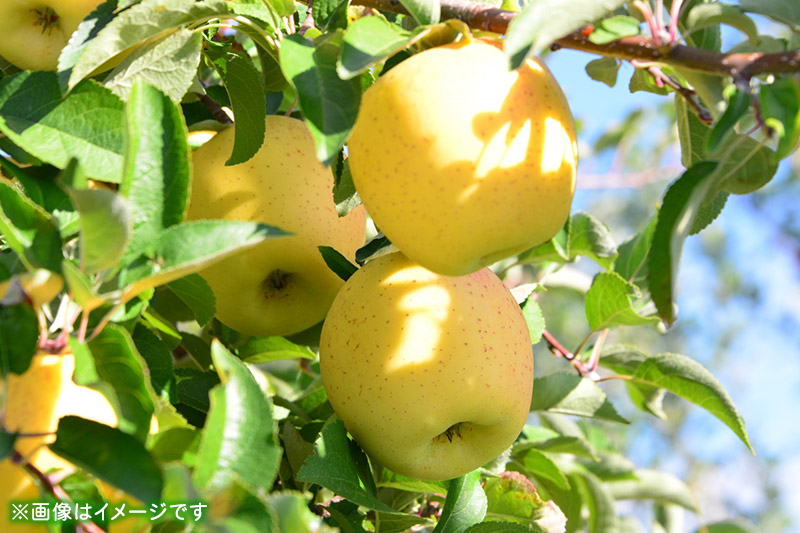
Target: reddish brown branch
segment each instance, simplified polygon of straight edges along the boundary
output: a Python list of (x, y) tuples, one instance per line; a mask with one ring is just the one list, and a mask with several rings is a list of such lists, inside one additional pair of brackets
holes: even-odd
[[(769, 54), (759, 53), (740, 53), (726, 54), (680, 45), (657, 47), (649, 37), (642, 36), (628, 37), (606, 44), (595, 44), (578, 32), (554, 41), (558, 46), (621, 59), (663, 63), (676, 67), (689, 69), (705, 73), (746, 79), (761, 74), (771, 73), (775, 74), (800, 72), (800, 50)], [(460, 19), (474, 29), (504, 34), (516, 13), (467, 0), (441, 0), (441, 19)], [(396, 13), (407, 13), (398, 0), (354, 0), (353, 3)]]

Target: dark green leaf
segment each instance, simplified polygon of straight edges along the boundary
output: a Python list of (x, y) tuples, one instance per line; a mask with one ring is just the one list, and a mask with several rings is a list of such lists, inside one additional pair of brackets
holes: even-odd
[(669, 324), (673, 323), (676, 317), (675, 305), (674, 301), (678, 276), (678, 269), (684, 241), (688, 235), (700, 206), (713, 185), (711, 178), (717, 164), (713, 162), (701, 162), (688, 169), (681, 177), (671, 184), (664, 197), (653, 238), (653, 242), (648, 261), (648, 265), (650, 273), (649, 290), (662, 319)]
[(581, 255), (589, 257), (602, 266), (607, 269), (611, 267), (617, 255), (617, 248), (610, 231), (606, 225), (588, 213), (579, 212), (571, 217), (568, 248), (571, 259)]
[(70, 338), (70, 348), (75, 358), (74, 381), (79, 385), (89, 386), (99, 391), (109, 399), (118, 416), (118, 429), (131, 435), (143, 443), (149, 432), (152, 416), (154, 412), (154, 404), (145, 380), (145, 365), (128, 332), (117, 324), (109, 324), (97, 336), (87, 343), (79, 343), (76, 339)]
[(612, 88), (616, 83), (618, 74), (621, 64), (615, 58), (604, 57), (603, 58), (595, 59), (586, 64), (585, 69), (588, 76), (594, 80), (602, 82)]
[(679, 354), (661, 354), (650, 358), (640, 364), (633, 376), (634, 380), (665, 389), (705, 409), (722, 421), (753, 451), (743, 421), (730, 397), (716, 378), (708, 370), (695, 360)]
[(180, 104), (182, 98), (191, 85), (196, 75), (201, 53), (202, 37), (200, 33), (183, 28), (162, 38), (138, 47), (115, 68), (102, 83), (123, 100), (128, 100), (134, 83), (139, 79), (156, 88), (167, 96), (176, 104)]
[(384, 252), (390, 249), (393, 245), (386, 237), (380, 234), (356, 251), (356, 260), (359, 265), (363, 265), (368, 259), (383, 255)]
[(72, 158), (77, 158), (88, 176), (102, 181), (118, 183), (121, 175), (123, 144), (123, 102), (107, 89), (91, 80), (77, 86), (64, 98), (55, 72), (38, 71), (21, 73), (0, 80), (0, 129), (19, 146), (40, 159), (59, 168), (65, 168)]
[(719, 215), (723, 209), (728, 199), (729, 193), (722, 191), (718, 191), (710, 200), (702, 203), (698, 210), (689, 234), (694, 235), (700, 232), (713, 222)]
[(627, 281), (638, 284), (646, 280), (649, 272), (648, 267), (647, 260), (656, 226), (657, 217), (652, 217), (644, 228), (632, 236), (620, 245), (618, 249), (618, 256), (614, 264), (614, 270)]
[(135, 345), (137, 350), (146, 363), (150, 381), (156, 395), (160, 395), (168, 389), (174, 381), (173, 366), (173, 358), (169, 349), (160, 338), (140, 322), (135, 328), (132, 335), (132, 339)]
[(38, 346), (39, 331), (36, 313), (30, 305), (22, 304), (10, 306), (0, 305), (0, 377), (5, 376), (9, 373), (21, 374), (28, 369)]
[(329, 268), (343, 280), (346, 281), (358, 270), (358, 266), (353, 264), (339, 252), (330, 246), (317, 246), (322, 255), (323, 259)]
[[(750, 106), (751, 96), (748, 92), (740, 91), (734, 87), (732, 87), (725, 112), (714, 125), (707, 136), (706, 143), (706, 152), (712, 152), (717, 149), (728, 132), (732, 130), (741, 117), (747, 112)], [(698, 7), (703, 6), (714, 5), (716, 4), (699, 4)]]
[(482, 521), (487, 511), (487, 498), (481, 486), (480, 471), (476, 470), (458, 478), (451, 480), (448, 487), (447, 495), (441, 516), (433, 533), (461, 533), (471, 526)]
[(705, 525), (701, 528), (696, 530), (695, 533), (759, 533), (759, 530), (751, 524), (741, 521), (729, 521), (724, 521)]
[(350, 25), (344, 35), (341, 56), (337, 63), (337, 73), (343, 79), (351, 79), (406, 47), (411, 41), (413, 34), (396, 24), (392, 23), (380, 16), (359, 18)]
[(245, 162), (254, 156), (264, 143), (265, 135), (266, 99), (263, 79), (255, 67), (251, 59), (245, 53), (229, 52), (219, 54), (210, 54), (217, 72), (221, 78), (230, 100), (235, 122), (235, 132), (233, 149), (230, 158), (226, 161), (226, 165), (234, 165)]
[(280, 61), (283, 72), (297, 90), (299, 103), (316, 144), (318, 159), (327, 166), (335, 159), (354, 126), (361, 95), (361, 83), (359, 79), (341, 80), (336, 72), (336, 64), (342, 48), (343, 32), (340, 30), (320, 37), (313, 44), (299, 35), (289, 35), (281, 42)]
[(701, 29), (715, 26), (719, 24), (725, 24), (735, 28), (745, 33), (752, 42), (756, 42), (758, 38), (758, 30), (753, 19), (746, 15), (740, 7), (728, 4), (713, 2), (704, 2), (696, 4), (689, 9), (685, 16), (685, 23), (688, 33)]
[(658, 86), (655, 81), (652, 75), (644, 69), (640, 68), (634, 69), (634, 71), (629, 82), (629, 92), (634, 93), (640, 91), (650, 92), (655, 94), (666, 95), (669, 91), (666, 86)]
[(541, 53), (555, 41), (610, 13), (624, 4), (624, 0), (535, 0), (528, 3), (512, 21), (507, 32), (504, 46), (512, 69), (518, 68), (525, 59)]
[(598, 385), (591, 380), (572, 374), (557, 373), (534, 379), (533, 395), (531, 407), (531, 411), (542, 411), (588, 417), (628, 424), (627, 420), (621, 417)]
[(315, 26), (323, 32), (346, 28), (348, 24), (347, 9), (348, 11), (349, 0), (315, 0), (311, 5), (313, 18)]
[(776, 157), (780, 159), (785, 157), (795, 150), (800, 140), (800, 85), (795, 78), (787, 77), (778, 80), (771, 84), (761, 85), (759, 93), (759, 98), (762, 115), (768, 126), (780, 124), (779, 139)]
[(169, 282), (167, 285), (176, 295), (181, 300), (191, 309), (197, 322), (202, 326), (206, 325), (214, 316), (216, 312), (216, 301), (215, 296), (209, 285), (203, 278), (196, 274), (191, 274)]
[(67, 416), (60, 419), (56, 433), (56, 440), (48, 446), (53, 452), (92, 474), (144, 502), (158, 501), (161, 497), (163, 484), (163, 474), (143, 444), (132, 436), (117, 429), (92, 421), (73, 416)]
[(193, 23), (203, 22), (216, 18), (223, 18), (231, 13), (226, 0), (143, 0), (122, 12), (100, 30), (97, 35), (88, 44), (73, 68), (69, 80), (69, 87), (73, 88), (84, 78), (91, 75), (99, 66), (118, 54), (144, 41)]
[(55, 272), (59, 272), (63, 256), (61, 250), (61, 239), (55, 222), (48, 212), (25, 196), (20, 190), (7, 180), (0, 180), (0, 232), (6, 245), (18, 256), (28, 269), (41, 267)]
[(247, 488), (263, 495), (270, 491), (277, 473), (281, 455), (281, 451), (278, 445), (276, 424), (273, 419), (271, 402), (264, 394), (248, 368), (216, 340), (212, 344), (212, 357), (222, 383), (211, 391), (211, 405), (201, 439), (194, 479), (200, 487), (221, 489), (229, 486), (235, 481), (241, 482)]
[(372, 509), (390, 513), (394, 512), (390, 507), (378, 500), (376, 495), (360, 476), (345, 428), (341, 420), (335, 419), (325, 425), (315, 445), (315, 452), (305, 463), (296, 477), (300, 481), (318, 484), (354, 503)]

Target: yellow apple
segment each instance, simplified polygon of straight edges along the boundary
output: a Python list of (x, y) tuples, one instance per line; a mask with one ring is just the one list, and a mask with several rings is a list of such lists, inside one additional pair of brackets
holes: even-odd
[(349, 145), (350, 170), (360, 197), (378, 227), (405, 255), (429, 269), (447, 275), (464, 275), (547, 240), (560, 230), (568, 216), (575, 187), (577, 152), (573, 119), (564, 94), (546, 66), (536, 59), (527, 60), (521, 68), (510, 72), (500, 44), (476, 39), (429, 49), (406, 60), (389, 71), (365, 92)]
[(397, 473), (424, 480), (443, 480), (458, 477), (490, 461), (509, 447), (519, 435), (529, 413), (533, 384), (533, 363), (531, 342), (526, 322), (514, 298), (498, 278), (486, 268), (462, 277), (445, 277), (417, 265), (398, 252), (371, 261), (353, 275), (338, 294), (323, 325), (320, 346), (320, 366), (323, 383), (332, 406), (353, 437), (372, 458)]
[(225, 259), (199, 273), (216, 294), (217, 318), (224, 324), (244, 334), (259, 336), (287, 335), (299, 332), (321, 321), (343, 282), (325, 263), (318, 249), (320, 245), (331, 246), (352, 261), (356, 250), (364, 243), (366, 228), (364, 209), (360, 207), (339, 218), (332, 196), (333, 174), (316, 159), (313, 139), (303, 121), (283, 116), (268, 116), (266, 120), (266, 139), (257, 154), (247, 162), (232, 166), (224, 166), (233, 147), (234, 128), (223, 130), (193, 153), (194, 171), (190, 204), (187, 218), (256, 221), (279, 227), (293, 235), (269, 240), (253, 248)]
[(24, 70), (56, 70), (59, 54), (82, 20), (100, 4), (103, 0), (3, 0), (0, 4), (0, 55), (14, 65)]
[[(10, 374), (4, 383), (0, 383), (5, 399), (5, 416), (3, 423), (7, 430), (36, 436), (19, 436), (13, 448), (43, 473), (75, 469), (74, 465), (51, 452), (45, 445), (54, 441), (59, 418), (70, 415), (76, 415), (115, 427), (119, 421), (112, 406), (103, 394), (93, 389), (75, 384), (72, 378), (75, 366), (74, 356), (70, 353), (58, 354), (48, 354), (40, 353), (35, 356), (29, 369), (21, 375)], [(29, 523), (10, 523), (9, 501), (20, 500), (43, 501), (32, 477), (20, 466), (5, 458), (0, 464), (0, 530), (16, 533), (40, 533), (46, 531), (44, 525)], [(112, 503), (124, 501), (131, 503), (136, 501), (121, 491), (101, 482), (101, 490)], [(115, 533), (129, 532), (138, 521), (134, 519), (112, 522), (110, 530)]]

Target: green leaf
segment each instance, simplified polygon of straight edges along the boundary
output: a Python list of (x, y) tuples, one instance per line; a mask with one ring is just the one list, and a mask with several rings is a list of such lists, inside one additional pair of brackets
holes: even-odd
[(225, 0), (143, 0), (120, 13), (99, 31), (95, 37), (91, 40), (73, 68), (68, 83), (70, 89), (74, 88), (81, 80), (91, 75), (97, 68), (108, 60), (131, 47), (149, 39), (154, 38), (187, 25), (199, 23), (216, 18), (223, 18), (231, 12)]
[(61, 92), (55, 72), (38, 71), (21, 73), (0, 80), (0, 129), (17, 145), (38, 158), (59, 168), (65, 168), (72, 158), (77, 158), (88, 177), (118, 184), (121, 175), (123, 144), (123, 103), (118, 97), (94, 81), (87, 81), (77, 86), (64, 98)]
[(447, 495), (440, 519), (432, 533), (461, 533), (471, 526), (482, 521), (487, 511), (487, 497), (481, 486), (480, 471), (476, 470), (465, 475), (451, 480), (448, 487)]
[[(321, 533), (330, 533), (329, 529), (322, 529), (318, 526), (319, 522), (319, 517), (313, 514), (309, 508), (307, 499), (304, 494), (287, 491), (277, 491), (269, 495), (267, 502), (276, 517), (278, 522), (276, 531), (281, 532), (298, 532), (313, 531), (317, 530)], [(263, 523), (258, 525), (263, 528)]]
[(440, 0), (398, 0), (401, 4), (420, 25), (430, 25), (437, 24), (440, 19)]
[(304, 359), (313, 360), (315, 356), (313, 351), (306, 346), (302, 346), (294, 343), (282, 337), (255, 337), (249, 339), (242, 347), (238, 349), (238, 356), (247, 363), (252, 364), (258, 364), (276, 360), (299, 359)]
[(182, 98), (196, 77), (202, 45), (202, 34), (185, 29), (180, 29), (163, 38), (143, 45), (137, 48), (116, 67), (102, 83), (123, 100), (128, 100), (132, 87), (137, 80), (141, 80), (156, 88), (166, 95), (176, 104), (180, 104)]
[(102, 189), (92, 190), (69, 189), (68, 193), (76, 210), (80, 216), (80, 262), (82, 271), (89, 274), (110, 268), (118, 264), (129, 241), (131, 234), (131, 215), (128, 204), (123, 197), (112, 191)]
[(614, 270), (627, 281), (637, 284), (647, 280), (649, 271), (648, 267), (647, 260), (656, 226), (657, 221), (657, 217), (652, 217), (644, 228), (629, 238), (618, 247), (618, 256), (614, 264)]
[(707, 136), (710, 128), (699, 119), (693, 111), (689, 110), (684, 99), (676, 96), (675, 102), (676, 112), (676, 120), (678, 131), (679, 142), (681, 149), (681, 162), (684, 167), (689, 168), (706, 158), (706, 152)]
[(685, 25), (687, 29), (687, 33), (721, 24), (725, 24), (741, 31), (747, 35), (751, 42), (755, 43), (758, 39), (758, 30), (753, 19), (746, 15), (742, 8), (733, 5), (714, 2), (698, 3), (691, 7), (685, 17)]
[(170, 290), (191, 309), (197, 321), (201, 326), (205, 326), (214, 316), (216, 312), (216, 301), (214, 293), (208, 284), (203, 278), (196, 274), (190, 274), (172, 281), (167, 284)]
[(611, 451), (598, 451), (596, 459), (590, 460), (579, 460), (578, 462), (600, 479), (605, 480), (611, 480), (623, 478), (627, 479), (633, 477), (634, 464), (631, 460), (619, 453)]
[(570, 482), (578, 485), (584, 502), (588, 508), (589, 512), (588, 529), (589, 533), (618, 533), (617, 516), (614, 507), (614, 500), (609, 492), (596, 476), (588, 472), (568, 477)]
[(522, 306), (522, 312), (526, 322), (531, 339), (532, 346), (536, 344), (540, 341), (545, 328), (545, 319), (541, 308), (531, 294)]
[[(712, 152), (717, 149), (728, 132), (732, 130), (741, 117), (745, 115), (750, 106), (751, 96), (748, 92), (740, 91), (731, 85), (732, 90), (725, 92), (729, 94), (727, 109), (716, 122), (707, 136), (706, 143), (706, 152)], [(697, 7), (715, 5), (717, 4), (699, 4)]]
[(390, 22), (382, 17), (372, 16), (357, 19), (348, 27), (344, 35), (341, 52), (341, 56), (337, 62), (337, 72), (341, 79), (350, 79), (405, 48), (412, 42), (413, 33), (406, 30), (396, 24)]
[(62, 273), (74, 301), (83, 308), (84, 312), (90, 312), (98, 308), (103, 305), (119, 298), (119, 291), (114, 291), (107, 293), (99, 294), (90, 278), (69, 260), (65, 259), (62, 262)]
[(11, 249), (29, 270), (39, 267), (58, 272), (60, 268), (63, 257), (61, 249), (62, 244), (56, 224), (50, 214), (27, 197), (8, 180), (0, 179), (0, 232), (6, 245)]
[(277, 429), (273, 418), (271, 402), (264, 394), (248, 368), (215, 339), (211, 349), (212, 357), (222, 383), (211, 391), (211, 405), (201, 439), (194, 479), (199, 486), (208, 489), (221, 489), (229, 486), (235, 481), (263, 496), (270, 492), (280, 464), (281, 452), (277, 438)]
[[(525, 476), (518, 472), (509, 471), (501, 473), (500, 476), (487, 479), (484, 488), (487, 500), (487, 517), (494, 520), (501, 519), (506, 522), (514, 522), (531, 526), (540, 513), (544, 506), (544, 502), (533, 485)], [(562, 473), (560, 482), (564, 488), (568, 488), (568, 482)], [(544, 455), (534, 451), (537, 455)]]
[(497, 521), (486, 521), (467, 528), (464, 533), (530, 533), (531, 529), (527, 526), (518, 523)]
[(713, 222), (721, 213), (728, 199), (729, 193), (722, 191), (718, 191), (710, 200), (702, 203), (698, 210), (689, 234), (694, 235), (700, 232)]
[(744, 423), (731, 398), (716, 378), (708, 370), (695, 360), (679, 354), (661, 354), (652, 357), (641, 363), (633, 375), (634, 380), (665, 389), (705, 409), (730, 427), (752, 452), (754, 451), (747, 435)]
[(634, 71), (629, 82), (629, 92), (633, 93), (641, 91), (662, 95), (668, 94), (669, 90), (666, 86), (659, 87), (650, 73), (641, 68), (634, 69)]
[(337, 214), (341, 217), (346, 215), (361, 203), (355, 187), (349, 165), (349, 160), (343, 159), (341, 156), (334, 161), (334, 178), (333, 197), (336, 204)]
[(558, 263), (565, 263), (570, 260), (569, 249), (569, 243), (572, 217), (568, 217), (564, 227), (552, 238), (544, 243), (536, 246), (522, 253), (518, 256), (518, 260), (522, 263), (535, 263), (552, 261)]
[(407, 477), (388, 470), (384, 470), (383, 475), (383, 480), (378, 483), (378, 488), (390, 488), (422, 494), (441, 494), (446, 495), (449, 483), (448, 481), (425, 481)]
[(791, 28), (796, 32), (800, 32), (800, 6), (793, 0), (739, 0), (740, 7), (745, 11), (764, 15), (778, 22), (785, 24)]
[(380, 234), (356, 251), (356, 260), (359, 265), (363, 265), (368, 259), (374, 258), (389, 252), (392, 249), (393, 245), (386, 237)]
[(754, 526), (748, 523), (741, 521), (727, 521), (717, 522), (703, 526), (702, 528), (696, 530), (695, 533), (758, 533), (759, 530)]
[(259, 223), (217, 220), (186, 222), (170, 227), (161, 234), (155, 243), (152, 257), (142, 255), (129, 266), (122, 276), (125, 289), (122, 299), (127, 300), (147, 289), (173, 281), (189, 274), (194, 273), (232, 254), (257, 245), (266, 239), (287, 235), (282, 230)]
[(763, 116), (768, 126), (774, 120), (781, 125), (776, 158), (782, 159), (794, 151), (800, 140), (800, 85), (795, 78), (787, 77), (778, 80), (771, 84), (761, 85), (759, 93), (760, 108)]
[(56, 433), (56, 440), (48, 446), (53, 452), (79, 467), (144, 502), (157, 501), (161, 499), (163, 483), (163, 475), (157, 464), (141, 442), (132, 436), (117, 429), (89, 420), (74, 416), (67, 416), (60, 419)]
[(628, 424), (627, 420), (621, 417), (608, 399), (606, 395), (594, 381), (576, 375), (561, 373), (557, 373), (534, 379), (533, 396), (531, 406), (531, 411), (542, 411), (594, 418)]
[(115, 18), (117, 8), (122, 6), (117, 2), (103, 2), (83, 20), (70, 38), (66, 46), (62, 49), (58, 59), (58, 66), (57, 70), (64, 88), (72, 69), (88, 45), (102, 28)]
[(391, 508), (377, 499), (374, 487), (370, 481), (361, 478), (354, 454), (364, 453), (352, 445), (347, 436), (344, 425), (341, 420), (333, 419), (324, 426), (315, 444), (315, 452), (306, 462), (296, 476), (299, 481), (318, 484), (354, 503), (375, 510), (390, 513), (394, 512)]
[(603, 58), (595, 59), (586, 64), (585, 69), (588, 76), (595, 81), (602, 82), (612, 88), (616, 83), (619, 70), (621, 63), (614, 58), (604, 57)]
[(649, 290), (662, 319), (670, 325), (676, 319), (675, 298), (679, 264), (684, 240), (688, 236), (700, 206), (706, 197), (713, 184), (712, 176), (718, 164), (706, 161), (698, 163), (683, 173), (684, 174), (671, 184), (666, 193), (660, 210), (647, 265), (650, 271)]
[[(626, 388), (631, 401), (636, 407), (657, 417), (666, 420), (667, 416), (663, 409), (662, 403), (666, 390), (649, 384), (635, 381), (625, 381)], [(650, 356), (634, 348), (623, 346), (616, 346), (605, 349), (599, 362), (600, 365), (611, 369), (617, 373), (627, 376), (632, 376), (643, 361), (647, 360)]]
[(659, 321), (658, 316), (642, 316), (634, 307), (632, 299), (636, 292), (636, 287), (615, 272), (601, 272), (595, 276), (585, 298), (585, 310), (587, 319), (592, 330), (596, 331), (620, 325), (632, 325), (655, 324)]
[(172, 354), (166, 344), (153, 332), (140, 322), (135, 328), (131, 336), (137, 351), (145, 361), (150, 382), (156, 395), (160, 395), (174, 385), (173, 360)]
[(339, 252), (330, 246), (317, 246), (327, 266), (344, 281), (346, 281), (357, 271), (359, 267), (353, 264)]
[(31, 306), (24, 304), (10, 306), (0, 305), (0, 377), (5, 376), (10, 373), (21, 374), (28, 369), (38, 347), (39, 331), (36, 313)]
[(289, 35), (281, 42), (280, 61), (283, 72), (297, 90), (299, 103), (317, 148), (317, 157), (325, 166), (330, 165), (337, 156), (354, 126), (361, 95), (361, 81), (357, 78), (346, 80), (340, 79), (336, 72), (336, 64), (342, 48), (343, 34), (342, 30), (337, 31), (318, 38), (313, 44), (298, 34)]
[(610, 13), (624, 4), (624, 0), (531, 0), (511, 22), (506, 35), (504, 47), (510, 62), (510, 69), (516, 69), (528, 58), (541, 53), (555, 41)]
[(606, 269), (612, 266), (617, 255), (617, 248), (610, 231), (606, 225), (588, 213), (579, 212), (571, 217), (568, 248), (571, 259), (580, 255), (589, 257)]
[(315, 26), (324, 32), (333, 30), (346, 28), (348, 24), (347, 9), (348, 11), (349, 0), (315, 0), (312, 5), (312, 13)]
[(615, 500), (640, 499), (652, 500), (666, 504), (674, 504), (698, 513), (698, 507), (691, 490), (685, 483), (676, 477), (665, 472), (646, 469), (639, 469), (634, 472), (635, 478), (610, 481), (605, 482), (605, 486)]
[(222, 80), (230, 100), (235, 122), (234, 141), (231, 157), (226, 161), (226, 165), (236, 165), (247, 161), (255, 155), (264, 143), (265, 133), (266, 100), (264, 96), (265, 91), (263, 79), (247, 54), (228, 51), (220, 54), (209, 54), (216, 70)]
[(596, 24), (593, 31), (589, 36), (589, 41), (595, 44), (606, 44), (620, 39), (626, 37), (638, 35), (640, 32), (640, 23), (636, 18), (625, 15), (615, 15), (602, 20)]
[[(569, 483), (566, 476), (551, 458), (545, 453), (536, 449), (529, 449), (522, 458), (523, 465), (534, 478), (547, 480), (553, 485), (563, 490), (569, 490)], [(491, 505), (491, 496), (490, 499), (490, 512), (494, 512)]]
[(70, 338), (70, 348), (75, 358), (74, 381), (79, 385), (88, 386), (99, 391), (108, 398), (118, 416), (118, 429), (131, 435), (141, 442), (145, 441), (149, 432), (152, 416), (154, 412), (154, 404), (145, 381), (145, 370), (146, 366), (138, 353), (129, 333), (118, 324), (109, 324), (94, 338), (87, 343), (79, 343), (75, 338)]

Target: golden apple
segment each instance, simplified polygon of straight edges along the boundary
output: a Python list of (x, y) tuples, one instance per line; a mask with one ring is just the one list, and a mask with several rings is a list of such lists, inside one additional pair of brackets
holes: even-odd
[[(46, 445), (54, 440), (59, 418), (70, 415), (75, 415), (115, 427), (118, 421), (115, 411), (106, 397), (97, 390), (75, 384), (72, 378), (75, 366), (74, 356), (70, 353), (58, 354), (48, 354), (40, 353), (35, 356), (29, 369), (21, 375), (10, 374), (4, 383), (0, 383), (5, 397), (5, 417), (3, 423), (7, 430), (36, 436), (19, 436), (13, 447), (41, 472), (45, 473), (66, 470), (71, 471), (76, 467), (49, 450)], [(0, 464), (0, 530), (16, 533), (40, 533), (46, 530), (44, 525), (31, 523), (11, 523), (9, 514), (9, 501), (20, 500), (43, 501), (32, 477), (20, 466), (5, 458)], [(101, 492), (114, 504), (124, 500), (129, 504), (138, 501), (118, 490), (100, 481)], [(114, 533), (133, 531), (133, 525), (142, 526), (136, 518), (112, 522), (110, 531)]]
[(476, 39), (433, 48), (411, 57), (389, 71), (365, 92), (349, 145), (350, 170), (360, 197), (378, 227), (406, 256), (429, 269), (447, 275), (464, 275), (547, 240), (560, 230), (568, 216), (575, 186), (577, 155), (573, 118), (560, 86), (543, 63), (532, 58), (516, 71), (510, 71), (500, 44)]
[(461, 278), (438, 275), (397, 253), (374, 259), (354, 274), (338, 294), (323, 325), (320, 346), (320, 366), (323, 383), (333, 408), (356, 441), (374, 459), (395, 472), (418, 479), (443, 480), (458, 477), (493, 459), (515, 442), (529, 414), (533, 382), (533, 363), (531, 342), (526, 322), (513, 296), (493, 273), (486, 268)]
[(103, 0), (3, 0), (0, 4), (0, 55), (14, 65), (24, 70), (56, 70), (60, 53), (82, 20), (100, 4)]
[(364, 243), (366, 228), (364, 209), (359, 207), (340, 219), (332, 197), (333, 173), (317, 161), (312, 136), (302, 121), (283, 116), (268, 116), (266, 120), (266, 138), (262, 147), (253, 158), (243, 164), (224, 166), (233, 147), (234, 128), (223, 130), (193, 153), (194, 172), (188, 219), (221, 219), (255, 221), (279, 227), (293, 235), (273, 239), (223, 260), (200, 272), (217, 296), (217, 317), (222, 323), (244, 334), (259, 336), (287, 335), (299, 332), (321, 321), (343, 282), (325, 263), (318, 249), (320, 245), (331, 246), (352, 261), (356, 250)]

